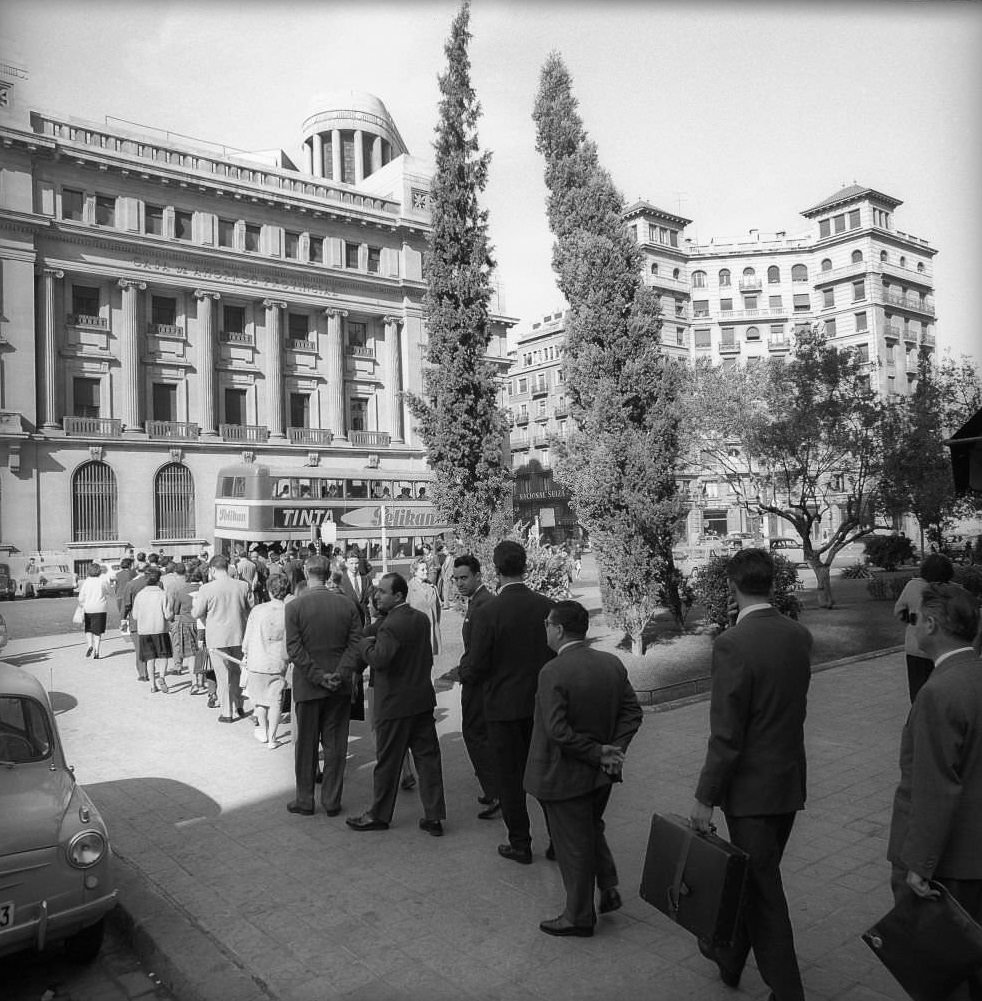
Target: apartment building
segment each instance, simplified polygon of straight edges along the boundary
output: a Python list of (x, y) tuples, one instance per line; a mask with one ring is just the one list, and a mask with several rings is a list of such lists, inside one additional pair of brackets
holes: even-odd
[[(410, 154), (383, 102), (373, 95), (345, 90), (316, 99), (301, 126), (296, 158), (284, 150), (249, 152), (115, 120), (88, 122), (32, 107), (26, 70), (0, 64), (0, 514), (0, 539), (7, 551), (70, 550), (80, 566), (96, 555), (149, 545), (176, 556), (247, 533), (244, 504), (215, 508), (218, 473), (229, 464), (274, 470), (283, 482), (337, 482), (329, 496), (367, 497), (370, 478), (381, 496), (424, 498), (430, 470), (401, 391), (421, 390), (425, 345), (422, 257), (429, 225), (429, 168)], [(496, 313), (490, 353), (505, 365), (507, 319)], [(440, 531), (436, 517), (414, 510), (409, 522)], [(295, 534), (281, 521), (268, 527), (266, 541)]]
[[(909, 393), (916, 378), (919, 349), (934, 350), (936, 343), (933, 262), (936, 251), (927, 240), (895, 229), (894, 218), (900, 199), (854, 183), (801, 212), (808, 225), (799, 234), (763, 234), (752, 228), (746, 237), (698, 243), (684, 235), (692, 221), (641, 200), (625, 209), (624, 220), (642, 252), (643, 281), (659, 293), (662, 315), (661, 343), (668, 355), (694, 363), (700, 357), (721, 365), (754, 364), (767, 357), (787, 357), (797, 328), (818, 322), (835, 342), (855, 349), (869, 364), (869, 379), (880, 392), (895, 398)], [(568, 500), (552, 481), (549, 459), (549, 435), (560, 433), (568, 418), (561, 381), (562, 312), (555, 312), (519, 335), (510, 373), (509, 394), (504, 399), (515, 421), (511, 441), (517, 480), (516, 503), (531, 521), (538, 503), (548, 522)], [(735, 502), (723, 477), (696, 468), (685, 481), (693, 503), (687, 534), (691, 541), (708, 532), (761, 531)], [(547, 532), (559, 542), (570, 530), (558, 524)], [(549, 388), (533, 396), (533, 386)]]

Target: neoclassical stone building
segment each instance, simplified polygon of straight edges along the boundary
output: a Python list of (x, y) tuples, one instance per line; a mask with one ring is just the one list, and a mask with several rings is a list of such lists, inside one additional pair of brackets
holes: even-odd
[[(285, 498), (328, 497), (351, 497), (426, 497), (426, 456), (401, 393), (420, 389), (426, 336), (422, 310), (422, 258), (428, 226), (428, 167), (410, 155), (383, 103), (375, 96), (347, 91), (319, 98), (303, 124), (298, 167), (286, 151), (245, 152), (114, 121), (92, 123), (31, 108), (25, 71), (0, 64), (0, 541), (8, 551), (70, 550), (77, 565), (133, 544), (183, 556), (215, 542), (309, 536), (310, 516), (271, 511), (263, 533), (253, 531), (261, 497), (215, 510), (219, 470), (232, 465), (270, 470)], [(417, 510), (385, 515), (395, 526), (424, 525), (402, 549), (441, 527)], [(491, 353), (504, 361), (507, 319), (497, 314)], [(341, 520), (341, 538), (366, 534)]]

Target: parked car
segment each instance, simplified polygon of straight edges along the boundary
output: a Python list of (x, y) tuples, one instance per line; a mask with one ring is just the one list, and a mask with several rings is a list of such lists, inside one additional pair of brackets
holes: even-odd
[(5, 563), (0, 563), (0, 600), (12, 600), (16, 597), (17, 587), (16, 582), (11, 574), (9, 564)]
[(93, 959), (101, 947), (106, 913), (115, 906), (117, 893), (112, 880), (109, 839), (105, 823), (66, 762), (50, 700), (43, 686), (31, 675), (9, 665), (0, 670), (0, 840), (0, 957), (29, 948), (40, 950), (62, 943), (70, 958), (82, 961)]
[(788, 560), (797, 566), (807, 565), (804, 556), (803, 546), (800, 540), (785, 537), (779, 538), (771, 539), (769, 544), (771, 552), (781, 556)]
[(734, 551), (746, 547), (751, 547), (753, 544), (753, 534), (744, 532), (733, 532), (726, 535), (723, 541), (727, 551)]

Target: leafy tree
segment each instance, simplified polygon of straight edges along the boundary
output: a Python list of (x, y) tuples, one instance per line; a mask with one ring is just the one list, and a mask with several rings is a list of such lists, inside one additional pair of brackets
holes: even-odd
[(584, 129), (567, 70), (559, 54), (552, 53), (542, 69), (533, 115), (537, 131), (536, 149), (544, 155), (548, 217), (554, 237), (553, 266), (569, 306), (563, 371), (574, 431), (557, 445), (556, 475), (571, 490), (571, 504), (594, 544), (605, 611), (609, 619), (630, 633), (633, 652), (642, 652), (642, 630), (659, 604), (659, 588), (664, 588), (666, 604), (680, 622), (683, 615), (671, 547), (684, 512), (677, 490), (675, 471), (680, 445), (678, 396), (684, 373), (664, 356), (660, 346), (660, 319), (656, 297), (641, 281), (641, 256), (622, 223), (623, 199), (599, 161), (597, 148)]
[(424, 301), (428, 333), (427, 359), (430, 364), (423, 374), (423, 395), (406, 394), (435, 475), (432, 500), (460, 539), (460, 550), (478, 552), (486, 563), (493, 543), (505, 537), (510, 527), (510, 475), (503, 461), (502, 446), (509, 429), (505, 415), (498, 405), (497, 369), (486, 358), (492, 330), (489, 312), (493, 263), (488, 240), (488, 214), (478, 202), (487, 182), (490, 153), (480, 151), (477, 129), (481, 109), (470, 80), (469, 40), (470, 3), (464, 2), (455, 18), (445, 48), (448, 69), (438, 78), (441, 97), (434, 145), (436, 166), (430, 198), (432, 226), (424, 260), (424, 275), (427, 285)]
[[(699, 431), (693, 443), (703, 461), (725, 478), (737, 499), (751, 514), (773, 514), (788, 523), (801, 539), (806, 562), (816, 574), (821, 606), (834, 607), (830, 575), (832, 559), (847, 545), (873, 531), (882, 463), (885, 404), (870, 385), (866, 368), (854, 351), (832, 345), (816, 327), (798, 330), (794, 355), (788, 361), (774, 360), (752, 367), (701, 366), (696, 369), (695, 390), (690, 397), (690, 425)], [(816, 527), (833, 511), (839, 526), (822, 542), (816, 541)]]
[[(730, 597), (727, 570), (732, 555), (723, 554), (712, 557), (707, 563), (696, 568), (691, 575), (691, 585), (696, 599), (705, 609), (707, 621), (714, 625), (721, 631), (733, 624), (730, 615)], [(797, 568), (792, 562), (779, 554), (772, 554), (775, 572), (771, 598), (772, 604), (783, 614), (795, 620), (799, 618), (802, 608), (801, 602), (797, 594), (802, 588)]]

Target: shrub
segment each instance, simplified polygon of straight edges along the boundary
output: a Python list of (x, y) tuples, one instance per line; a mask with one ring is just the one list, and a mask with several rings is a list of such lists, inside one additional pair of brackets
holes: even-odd
[(867, 588), (868, 593), (875, 600), (897, 600), (910, 578), (906, 577), (891, 577), (879, 576), (868, 581)]
[(867, 566), (861, 562), (857, 562), (844, 568), (841, 575), (843, 579), (871, 579), (874, 575), (873, 571)]
[(888, 571), (894, 570), (902, 563), (913, 561), (915, 557), (913, 546), (910, 540), (906, 536), (894, 535), (886, 536), (875, 535), (864, 538), (864, 550), (867, 561)]
[[(728, 617), (729, 592), (726, 571), (730, 556), (721, 555), (712, 558), (704, 565), (695, 569), (690, 578), (692, 589), (698, 601), (706, 609), (706, 619), (721, 630), (731, 624)], [(784, 557), (771, 553), (775, 566), (775, 575), (771, 603), (782, 613), (795, 620), (799, 617), (802, 606), (796, 592), (803, 588), (796, 566)]]
[(982, 567), (971, 565), (973, 566), (960, 566), (956, 568), (954, 573), (953, 582), (959, 584), (978, 598), (982, 597)]
[(555, 601), (570, 598), (570, 584), (573, 574), (573, 563), (567, 552), (560, 547), (542, 544), (530, 536), (524, 543), (527, 555), (527, 566), (525, 582), (530, 590), (543, 594)]

